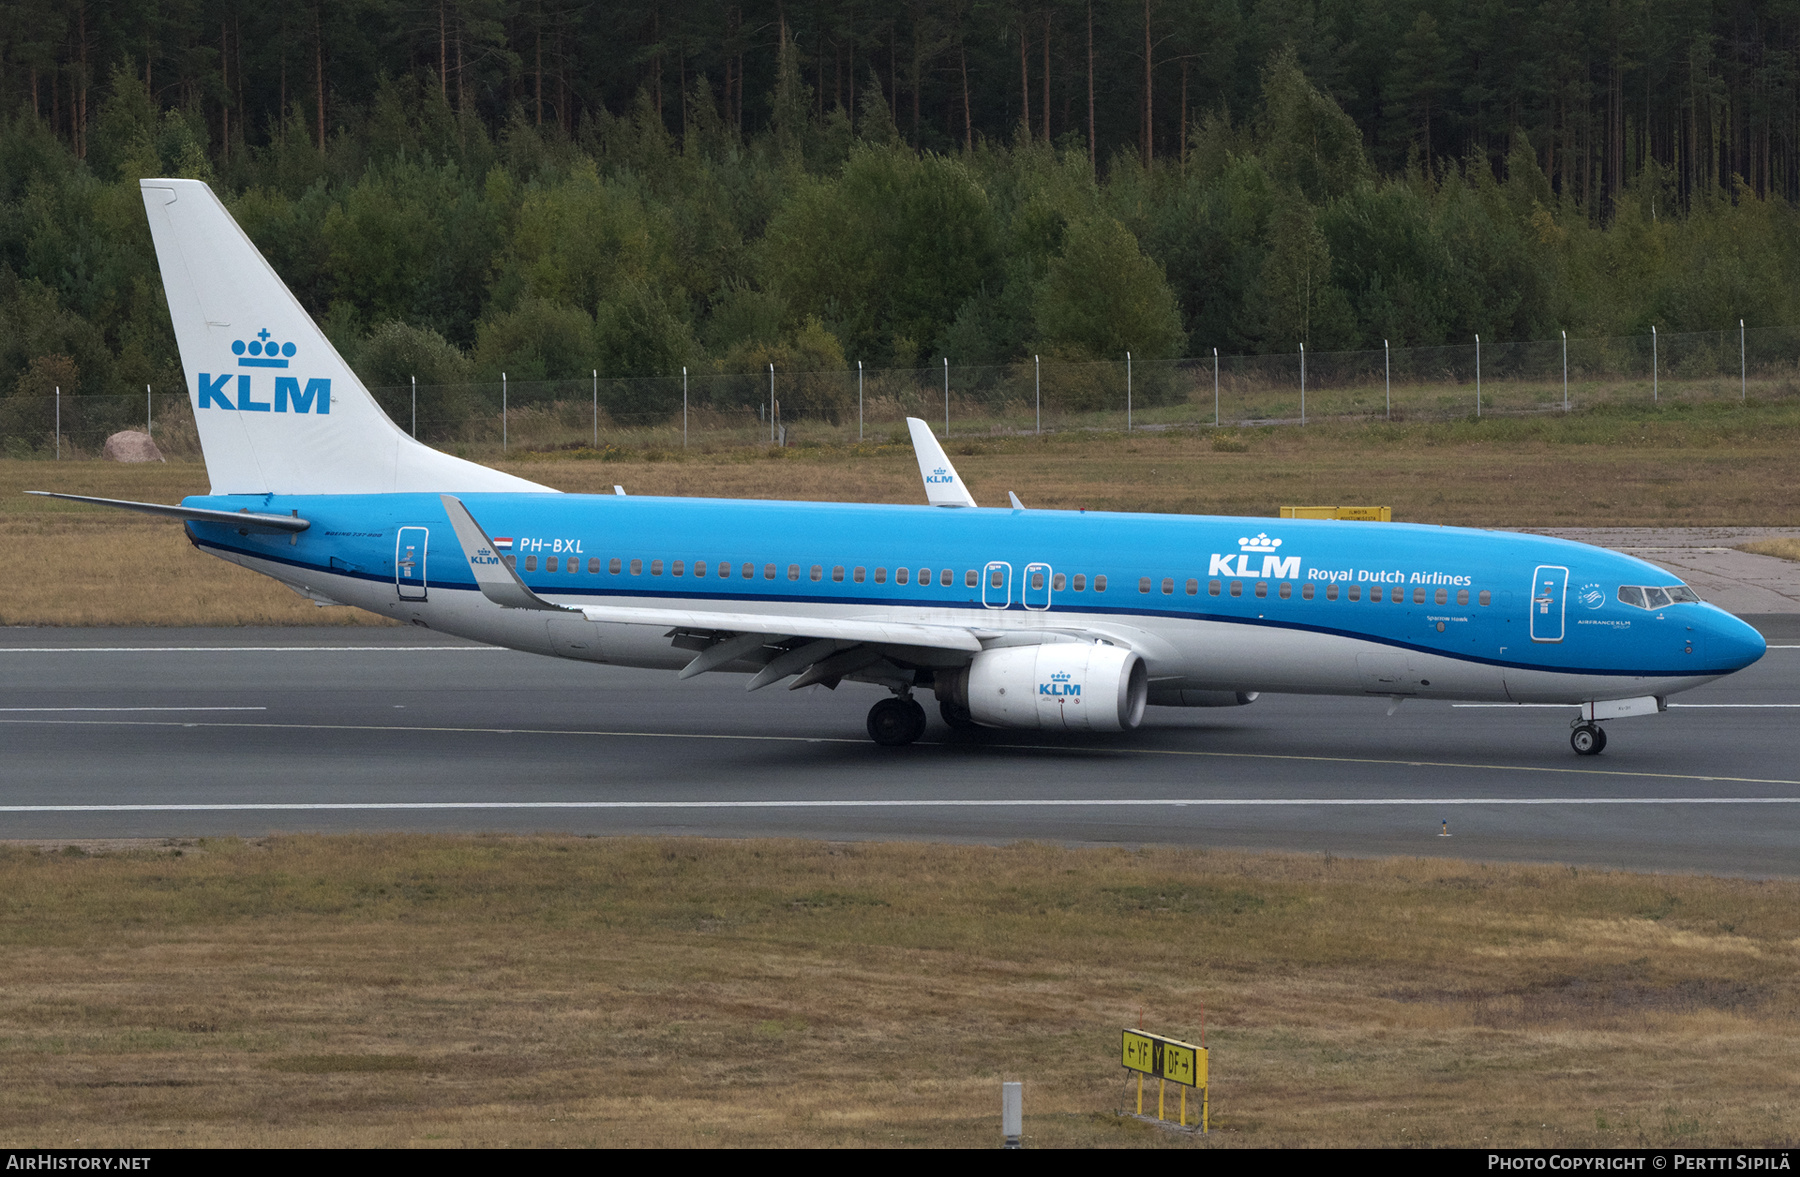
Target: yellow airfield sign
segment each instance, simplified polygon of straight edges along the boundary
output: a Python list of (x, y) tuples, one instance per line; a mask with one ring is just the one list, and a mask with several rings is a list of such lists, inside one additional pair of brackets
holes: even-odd
[(1208, 1049), (1185, 1042), (1141, 1031), (1124, 1030), (1122, 1044), (1122, 1065), (1128, 1069), (1190, 1087), (1207, 1087)]

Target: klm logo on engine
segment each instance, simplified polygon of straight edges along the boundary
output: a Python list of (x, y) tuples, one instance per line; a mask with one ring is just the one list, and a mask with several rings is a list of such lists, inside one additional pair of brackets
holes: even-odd
[[(203, 372), (198, 374), (197, 409), (219, 408), (241, 412), (268, 412), (327, 415), (330, 411), (331, 390), (329, 378), (307, 378), (303, 388), (299, 378), (292, 376), (274, 376), (272, 391), (257, 388), (252, 374), (242, 372), (217, 374)], [(253, 339), (233, 341), (232, 348), (238, 368), (267, 369), (287, 369), (298, 351), (295, 343), (273, 340), (265, 327)], [(258, 393), (269, 399), (257, 400)]]
[(1039, 683), (1040, 696), (1060, 698), (1079, 698), (1081, 691), (1081, 685), (1072, 682), (1072, 676), (1066, 672), (1054, 672), (1049, 683)]
[[(1282, 539), (1272, 539), (1263, 532), (1254, 537), (1239, 537), (1240, 553), (1211, 554), (1208, 575), (1212, 577), (1258, 577), (1266, 579), (1298, 579), (1301, 559), (1297, 556), (1283, 557), (1275, 553), (1283, 544)], [(1251, 562), (1260, 557), (1260, 568)]]

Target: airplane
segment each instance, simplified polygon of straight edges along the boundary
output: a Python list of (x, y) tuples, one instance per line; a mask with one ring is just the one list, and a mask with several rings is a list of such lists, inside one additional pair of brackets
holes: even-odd
[(865, 725), (877, 745), (906, 746), (926, 732), (925, 691), (949, 727), (1118, 732), (1139, 728), (1149, 707), (1241, 707), (1266, 692), (1387, 698), (1440, 700), (1568, 705), (1573, 751), (1592, 756), (1606, 748), (1606, 721), (1661, 712), (1668, 698), (1754, 664), (1767, 649), (1757, 630), (1700, 598), (1676, 576), (1631, 556), (1551, 537), (1426, 525), (1048, 510), (978, 507), (924, 422), (909, 422), (929, 501), (919, 506), (568, 494), (431, 449), (391, 422), (206, 183), (146, 178), (140, 184), (212, 490), (173, 505), (55, 496), (179, 518), (197, 549), (273, 578), (320, 605), (345, 604), (413, 625), (535, 654), (654, 670), (745, 675), (747, 687), (865, 684), (883, 691)]

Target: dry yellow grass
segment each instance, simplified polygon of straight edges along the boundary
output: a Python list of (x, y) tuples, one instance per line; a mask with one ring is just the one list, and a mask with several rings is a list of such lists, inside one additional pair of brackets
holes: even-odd
[(1799, 1136), (1800, 882), (1653, 876), (1419, 859), (1378, 862), (1182, 850), (489, 837), (345, 836), (107, 847), (95, 855), (53, 846), (0, 848), (0, 938), (9, 961), (0, 1009), (0, 1129), (14, 1145), (996, 1145), (1000, 1081), (1025, 1080), (1027, 1143), (1041, 1145), (1199, 1144), (1119, 1119), (1118, 1031), (1127, 1024), (1197, 1038), (1204, 1004), (1215, 1077), (1213, 1145), (1777, 1145)]
[[(1001, 503), (1012, 489), (1030, 506), (1271, 516), (1284, 504), (1389, 504), (1399, 520), (1471, 526), (1793, 525), (1800, 520), (1800, 427), (1785, 408), (1766, 419), (1644, 421), (1589, 418), (1439, 425), (1327, 426), (1234, 432), (953, 439), (948, 448), (980, 502)], [(0, 572), (0, 622), (8, 624), (383, 624), (352, 609), (319, 609), (271, 582), (192, 551), (173, 522), (26, 497), (21, 490), (42, 489), (170, 502), (206, 488), (204, 468), (193, 461), (124, 468), (107, 462), (0, 461), (0, 536), (16, 555)], [(860, 447), (621, 452), (603, 460), (473, 454), (536, 481), (572, 492), (608, 493), (616, 482), (632, 493), (916, 503), (923, 497), (911, 448), (889, 441)]]
[(1800, 562), (1800, 541), (1792, 538), (1775, 538), (1766, 540), (1754, 541), (1740, 546), (1739, 550), (1751, 553), (1772, 556)]

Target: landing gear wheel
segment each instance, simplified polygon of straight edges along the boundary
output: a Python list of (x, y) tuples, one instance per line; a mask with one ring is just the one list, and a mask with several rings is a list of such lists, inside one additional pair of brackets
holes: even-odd
[(946, 725), (956, 731), (966, 732), (979, 730), (980, 726), (974, 721), (967, 707), (942, 699), (939, 704), (940, 715)]
[(1574, 728), (1571, 735), (1571, 746), (1578, 755), (1590, 756), (1600, 754), (1606, 746), (1607, 740), (1605, 730), (1594, 724), (1581, 724)]
[(882, 700), (872, 707), (867, 719), (867, 729), (872, 740), (881, 746), (896, 747), (908, 745), (918, 739), (925, 731), (926, 717), (923, 707), (914, 700), (894, 697)]

